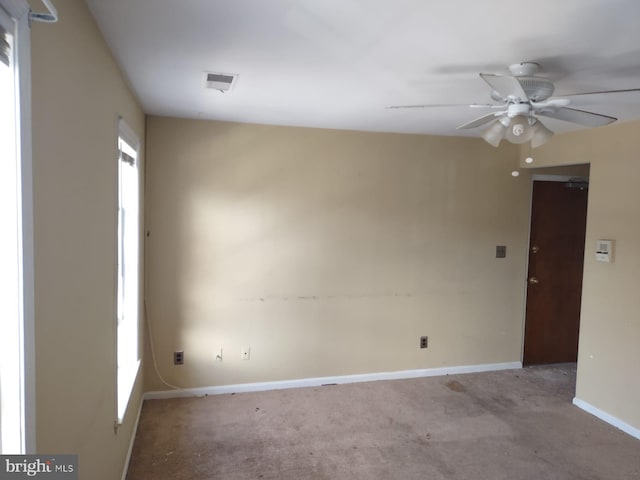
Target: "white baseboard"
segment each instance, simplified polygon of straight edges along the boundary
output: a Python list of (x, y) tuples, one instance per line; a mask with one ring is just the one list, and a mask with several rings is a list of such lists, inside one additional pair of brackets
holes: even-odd
[(144, 397), (140, 402), (136, 418), (131, 436), (128, 449), (126, 456), (122, 475), (121, 480), (126, 480), (126, 478), (130, 461), (135, 440), (142, 409)]
[(306, 387), (315, 387), (330, 384), (343, 384), (385, 380), (393, 380), (446, 375), (453, 374), (463, 374), (523, 368), (521, 362), (511, 362), (507, 363), (486, 364), (410, 370), (326, 377), (321, 377), (280, 381), (241, 384), (193, 388), (175, 390), (146, 392), (143, 399), (162, 399), (235, 393), (251, 392)]
[(635, 438), (640, 439), (640, 429), (633, 427), (620, 419), (595, 407), (587, 402), (586, 402), (576, 397), (572, 400), (574, 405), (602, 420), (621, 430)]

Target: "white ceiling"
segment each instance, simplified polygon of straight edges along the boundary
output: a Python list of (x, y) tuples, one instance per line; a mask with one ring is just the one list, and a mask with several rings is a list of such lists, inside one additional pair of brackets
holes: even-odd
[[(528, 3), (508, 0), (86, 0), (102, 32), (148, 114), (270, 124), (377, 131), (478, 136), (483, 129), (457, 131), (455, 127), (486, 112), (463, 107), (393, 110), (384, 107), (399, 104), (490, 103), (489, 87), (478, 77), (478, 72), (508, 74), (507, 65), (532, 60), (543, 65), (540, 73), (556, 82), (556, 94), (640, 88), (640, 0), (539, 0)], [(618, 117), (620, 121), (640, 118), (640, 92), (573, 98), (572, 107)], [(233, 91), (224, 94), (204, 88), (204, 71), (240, 74)], [(572, 124), (545, 118), (544, 123), (556, 132), (578, 128)]]

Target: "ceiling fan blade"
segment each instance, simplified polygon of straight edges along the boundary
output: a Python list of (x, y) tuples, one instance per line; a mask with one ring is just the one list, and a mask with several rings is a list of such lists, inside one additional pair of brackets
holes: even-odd
[(504, 112), (493, 112), (488, 114), (487, 114), (461, 125), (456, 128), (459, 129), (467, 129), (474, 128), (493, 121), (496, 117), (501, 116)]
[(563, 107), (552, 111), (547, 111), (543, 110), (536, 113), (538, 115), (565, 121), (591, 127), (603, 126), (615, 122), (617, 118), (601, 114)]
[(621, 93), (640, 92), (640, 88), (635, 88), (631, 89), (621, 89), (617, 90), (599, 91), (590, 92), (576, 93), (568, 93), (570, 94), (558, 95), (561, 97), (572, 96), (593, 95), (604, 94)]
[(506, 99), (519, 100), (524, 102), (528, 101), (528, 97), (522, 86), (516, 77), (507, 76), (494, 74), (480, 73), (480, 77), (496, 92), (503, 98)]
[(482, 108), (492, 108), (503, 107), (503, 105), (485, 104), (421, 104), (423, 105), (417, 104), (419, 105), (393, 105), (385, 107), (387, 109), (417, 109), (421, 108), (444, 107), (459, 107)]
[(554, 97), (540, 102), (531, 102), (532, 107), (536, 112), (540, 111), (544, 109), (553, 108), (559, 108), (568, 106), (571, 103), (569, 99), (565, 98), (558, 98)]

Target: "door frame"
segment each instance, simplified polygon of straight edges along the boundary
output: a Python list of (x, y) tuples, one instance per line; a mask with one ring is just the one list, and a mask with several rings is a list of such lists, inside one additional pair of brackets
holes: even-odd
[[(535, 181), (560, 182), (568, 182), (571, 180), (583, 181), (588, 182), (590, 177), (576, 176), (545, 174), (531, 174), (528, 224), (528, 231), (526, 243), (526, 249), (524, 259), (524, 267), (525, 275), (523, 285), (524, 290), (522, 312), (522, 330), (520, 350), (520, 364), (524, 365), (524, 346), (525, 340), (526, 318), (528, 287), (527, 279), (529, 278), (529, 248), (531, 237), (531, 224), (533, 204), (533, 186)], [(589, 206), (587, 202), (587, 219)], [(578, 344), (578, 349), (580, 348), (580, 344)]]

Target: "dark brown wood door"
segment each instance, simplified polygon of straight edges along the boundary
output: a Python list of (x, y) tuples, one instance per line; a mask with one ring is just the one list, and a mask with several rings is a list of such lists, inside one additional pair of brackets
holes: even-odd
[(580, 314), (588, 189), (569, 188), (568, 184), (561, 182), (535, 181), (533, 187), (531, 226), (531, 238), (529, 248), (528, 279), (523, 364), (528, 365), (567, 362), (577, 361), (579, 324)]

